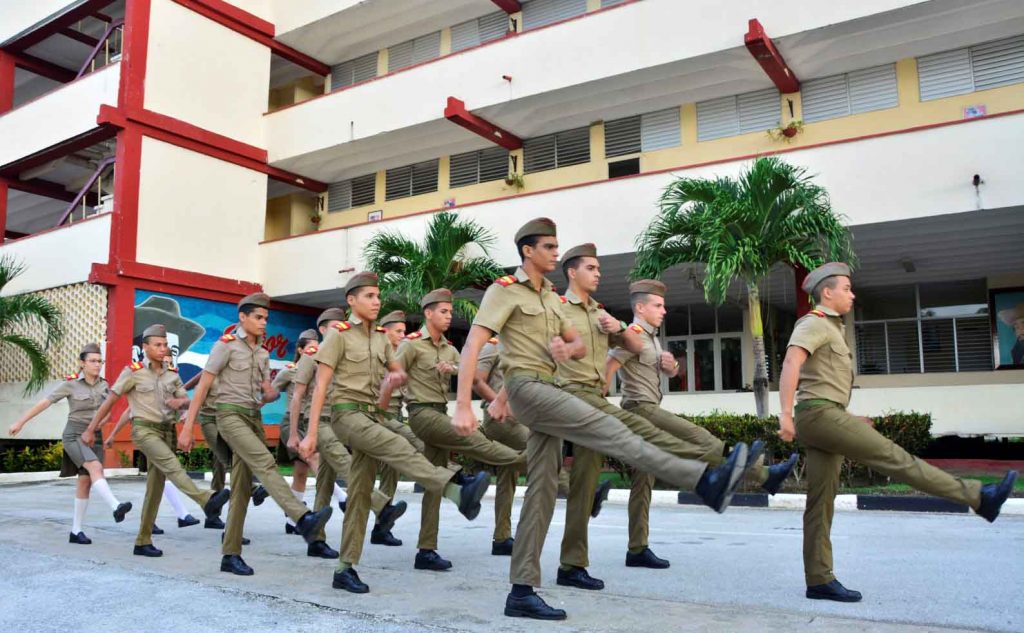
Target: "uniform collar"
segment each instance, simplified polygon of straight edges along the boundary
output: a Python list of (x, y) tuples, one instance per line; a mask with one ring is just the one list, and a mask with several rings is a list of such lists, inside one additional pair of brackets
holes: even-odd
[[(515, 271), (514, 275), (518, 283), (530, 284), (530, 279), (524, 268), (520, 265)], [(542, 276), (542, 290), (553, 290), (553, 284), (544, 276)]]
[(597, 306), (597, 303), (592, 296), (588, 298), (587, 302), (585, 304), (581, 298), (570, 289), (567, 290), (564, 296), (568, 302), (577, 305), (582, 305), (586, 308), (589, 309)]
[[(237, 339), (241, 340), (247, 344), (248, 344), (247, 337), (248, 335), (241, 324), (236, 325), (233, 333)], [(258, 338), (256, 342), (256, 346), (261, 346), (264, 342), (264, 338)]]
[(651, 335), (655, 334), (656, 328), (652, 326), (643, 319), (638, 317), (634, 317), (633, 323), (640, 326), (645, 332)]
[(421, 340), (427, 340), (436, 346), (440, 347), (446, 345), (448, 341), (444, 333), (441, 334), (440, 339), (437, 343), (434, 343), (429, 331), (428, 327), (425, 322), (418, 331), (421, 333)]
[(839, 313), (832, 309), (819, 304), (815, 309), (820, 311), (829, 316), (838, 318), (842, 316)]

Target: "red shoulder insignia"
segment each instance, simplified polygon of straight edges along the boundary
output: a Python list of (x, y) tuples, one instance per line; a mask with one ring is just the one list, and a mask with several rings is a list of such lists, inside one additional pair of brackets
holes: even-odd
[(293, 369), (296, 367), (295, 363), (290, 362), (286, 364), (285, 368), (288, 369)]
[(409, 340), (413, 340), (421, 338), (423, 334), (421, 330), (416, 331), (405, 336), (405, 339)]
[(78, 376), (77, 374), (73, 374), (71, 375), (66, 375), (64, 380), (71, 381), (77, 380)]
[[(307, 346), (303, 352), (304, 355), (310, 356), (315, 355), (318, 351), (318, 347), (315, 343)], [(294, 367), (294, 364), (290, 364), (290, 365)]]
[(375, 329), (376, 332), (381, 333), (386, 333), (386, 331), (384, 327), (382, 326), (376, 326)]
[(333, 324), (333, 327), (339, 331), (345, 331), (351, 329), (351, 324), (347, 321), (338, 321)]
[(633, 324), (628, 327), (637, 334), (642, 334), (645, 330), (638, 324)]
[(494, 282), (504, 287), (508, 287), (516, 282), (516, 277), (512, 275), (505, 275), (494, 280)]
[(568, 302), (568, 300), (566, 296), (562, 295), (559, 296), (561, 303), (563, 303), (564, 304)]
[(174, 367), (168, 366), (167, 369), (175, 373), (179, 373), (177, 372), (179, 371), (177, 367)]
[(597, 303), (597, 308), (602, 310), (606, 307), (603, 304), (599, 303)]
[(814, 309), (816, 310), (810, 310), (809, 314), (812, 314), (820, 318), (822, 318), (826, 317), (826, 315), (823, 311)]
[(497, 345), (499, 341), (498, 342), (498, 337), (491, 337), (488, 341), (490, 344)]
[(143, 364), (138, 362), (134, 362), (129, 365), (129, 368), (133, 371), (137, 371), (142, 369), (143, 368)]
[(236, 336), (232, 334), (226, 334), (218, 339), (222, 342), (226, 342), (224, 343), (230, 342), (236, 340)]

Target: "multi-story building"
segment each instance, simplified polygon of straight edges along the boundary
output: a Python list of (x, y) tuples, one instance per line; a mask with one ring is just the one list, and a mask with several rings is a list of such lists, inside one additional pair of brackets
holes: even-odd
[[(347, 275), (362, 268), (361, 248), (374, 231), (393, 230), (419, 239), (432, 213), (449, 207), (492, 228), (499, 238), (495, 255), (504, 266), (517, 264), (511, 235), (524, 220), (544, 214), (558, 221), (563, 246), (592, 240), (601, 249), (604, 274), (599, 297), (615, 314), (628, 312), (626, 289), (635, 237), (654, 215), (659, 192), (676, 176), (736, 175), (752, 157), (775, 153), (813, 173), (852, 228), (861, 265), (854, 278), (858, 306), (847, 322), (858, 373), (852, 408), (869, 415), (892, 409), (931, 411), (936, 433), (1020, 435), (1021, 361), (1013, 351), (1015, 314), (1024, 317), (1024, 61), (1024, 4), (1014, 0), (866, 0), (855, 2), (660, 0), (233, 0), (37, 0), (5, 7), (0, 15), (0, 249), (29, 266), (4, 292), (41, 292), (71, 313), (68, 337), (53, 355), (62, 372), (73, 369), (73, 350), (84, 340), (103, 339), (111, 378), (132, 356), (132, 335), (143, 322), (180, 319), (179, 363), (196, 372), (211, 338), (230, 322), (236, 299), (260, 287), (280, 301), (275, 362), (287, 361), (289, 340), (319, 308), (340, 303)], [(668, 272), (670, 315), (660, 336), (684, 363), (685, 375), (666, 383), (667, 406), (677, 411), (753, 410), (751, 345), (741, 288), (717, 309), (702, 300), (699, 266)], [(763, 287), (772, 378), (793, 323), (805, 305), (793, 269), (779, 266)], [(0, 366), (3, 417), (26, 405), (19, 393), (25, 369), (5, 348)], [(56, 411), (36, 432), (56, 434), (61, 415)], [(795, 135), (775, 134), (795, 123)]]

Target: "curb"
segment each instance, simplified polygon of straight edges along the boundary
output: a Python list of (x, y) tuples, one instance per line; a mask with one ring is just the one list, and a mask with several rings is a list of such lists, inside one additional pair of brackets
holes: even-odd
[[(59, 480), (59, 471), (43, 471), (39, 472), (5, 473), (0, 474), (0, 484), (12, 484), (41, 482)], [(138, 468), (109, 468), (104, 470), (105, 478), (111, 478), (137, 476), (140, 474)]]

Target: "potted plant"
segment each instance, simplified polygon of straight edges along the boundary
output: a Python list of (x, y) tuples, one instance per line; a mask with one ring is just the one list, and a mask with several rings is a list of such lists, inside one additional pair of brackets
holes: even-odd
[(523, 176), (520, 173), (510, 172), (504, 181), (506, 185), (515, 187), (517, 191), (524, 189), (525, 187)]
[(319, 212), (310, 216), (310, 220), (314, 225), (318, 225), (321, 221), (322, 220), (322, 216)]
[(778, 126), (767, 131), (770, 137), (776, 140), (782, 140), (788, 142), (803, 130), (804, 125), (802, 120), (792, 120), (784, 125), (780, 122)]

